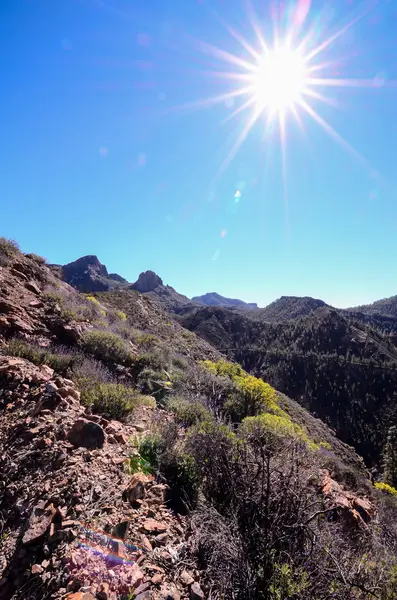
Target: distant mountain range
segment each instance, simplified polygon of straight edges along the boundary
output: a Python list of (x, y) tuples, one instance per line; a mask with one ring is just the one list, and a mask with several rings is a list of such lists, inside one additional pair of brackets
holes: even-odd
[[(169, 285), (165, 285), (160, 277), (151, 270), (141, 273), (135, 283), (131, 283), (117, 273), (109, 273), (105, 265), (100, 262), (96, 255), (87, 255), (65, 265), (50, 265), (53, 271), (62, 279), (83, 293), (91, 293), (121, 289), (131, 289), (150, 296), (158, 301), (170, 312), (183, 315), (209, 307), (218, 307), (245, 312), (249, 315), (250, 320), (273, 323), (282, 322), (307, 316), (322, 308), (333, 308), (320, 299), (308, 297), (284, 296), (273, 302), (264, 308), (258, 308), (257, 303), (247, 303), (238, 299), (227, 298), (215, 292), (208, 293), (191, 299), (181, 294)], [(346, 309), (334, 309), (340, 314), (348, 314), (350, 318), (354, 318), (364, 323), (393, 333), (397, 331), (397, 295), (367, 305), (363, 305)]]
[(219, 294), (215, 292), (211, 292), (200, 296), (196, 296), (192, 298), (192, 302), (193, 302), (209, 306), (220, 306), (240, 308), (253, 309), (257, 309), (258, 305), (255, 303), (247, 303), (241, 300), (224, 297)]

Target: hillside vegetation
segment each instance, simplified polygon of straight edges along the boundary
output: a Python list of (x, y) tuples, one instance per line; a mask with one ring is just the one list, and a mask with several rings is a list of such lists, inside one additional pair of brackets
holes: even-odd
[[(23, 254), (15, 243), (0, 239), (0, 465), (3, 476), (0, 488), (0, 593), (2, 599), (151, 600), (361, 600), (369, 598), (391, 600), (397, 596), (397, 428), (393, 428), (393, 382), (375, 372), (394, 372), (395, 345), (383, 335), (324, 307), (303, 318), (269, 325), (232, 310), (205, 306), (176, 319), (155, 297), (127, 288), (82, 294), (60, 280), (39, 256)], [(376, 467), (372, 481), (360, 455), (342, 440), (351, 436), (356, 449), (362, 447), (367, 464)], [(353, 372), (357, 374), (357, 402), (352, 402)], [(317, 417), (320, 410), (342, 439)], [(363, 390), (376, 392), (372, 405)], [(295, 400), (282, 393), (289, 386)]]

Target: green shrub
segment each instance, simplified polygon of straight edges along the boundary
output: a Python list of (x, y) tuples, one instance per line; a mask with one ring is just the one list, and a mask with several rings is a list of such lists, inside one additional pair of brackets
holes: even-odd
[(125, 420), (131, 412), (135, 409), (137, 405), (143, 402), (142, 397), (133, 389), (118, 383), (98, 383), (90, 384), (81, 389), (81, 400), (94, 413), (100, 414), (106, 418), (118, 420)]
[(382, 482), (378, 482), (376, 483), (375, 484), (375, 488), (388, 493), (394, 496), (397, 496), (397, 489), (392, 486), (389, 485), (389, 484)]
[(156, 336), (152, 334), (148, 334), (144, 333), (145, 334), (138, 335), (135, 339), (136, 343), (140, 346), (142, 346), (148, 348), (152, 348), (158, 344), (159, 340)]
[(175, 448), (173, 452), (168, 452), (162, 457), (161, 470), (165, 477), (170, 488), (170, 501), (171, 505), (176, 511), (184, 513), (197, 505), (198, 496), (200, 484), (200, 477), (196, 462), (193, 456), (182, 450), (177, 450)]
[(138, 441), (138, 451), (143, 460), (150, 464), (153, 469), (157, 470), (159, 465), (161, 455), (165, 452), (166, 448), (165, 447), (164, 439), (160, 432), (152, 432), (144, 437)]
[(91, 302), (96, 305), (99, 306), (101, 306), (100, 303), (97, 298), (91, 295), (87, 295), (86, 298), (89, 302)]
[(173, 365), (178, 369), (184, 371), (188, 368), (188, 364), (186, 360), (182, 357), (177, 356), (172, 359), (172, 361)]
[(194, 457), (176, 444), (177, 436), (177, 429), (171, 424), (166, 427), (161, 428), (149, 434), (139, 441), (138, 450), (142, 459), (148, 462), (154, 470), (162, 474), (165, 478), (170, 488), (170, 492), (169, 499), (171, 507), (178, 512), (185, 513), (188, 508), (195, 506), (197, 501), (200, 482), (199, 471)]
[(123, 311), (119, 310), (115, 312), (115, 316), (120, 320), (122, 321), (126, 321), (127, 319), (127, 315)]
[(132, 365), (134, 361), (134, 357), (128, 343), (124, 340), (112, 332), (95, 330), (94, 331), (90, 331), (85, 334), (82, 342), (82, 346), (87, 353), (91, 354), (96, 358), (106, 363), (117, 363), (127, 365)]
[(137, 373), (141, 372), (143, 369), (148, 368), (155, 371), (160, 371), (168, 369), (168, 364), (165, 358), (161, 352), (157, 351), (143, 353), (139, 355), (136, 361), (135, 366)]
[(34, 253), (28, 253), (24, 255), (28, 258), (29, 258), (34, 261), (40, 265), (43, 265), (47, 263), (47, 259), (46, 258), (41, 256)]
[(151, 474), (153, 471), (152, 467), (149, 462), (140, 456), (135, 456), (130, 457), (126, 462), (126, 469), (127, 473), (131, 475), (138, 472), (142, 472), (146, 475)]
[(213, 417), (206, 407), (198, 402), (192, 402), (180, 397), (171, 397), (167, 403), (167, 409), (174, 414), (177, 420), (186, 427), (189, 427), (203, 421), (209, 421), (213, 419)]
[(206, 360), (201, 363), (205, 369), (217, 375), (222, 376), (226, 376), (233, 380), (236, 377), (242, 377), (246, 374), (240, 365), (229, 362), (222, 359), (217, 362)]
[(154, 396), (157, 401), (162, 401), (171, 390), (173, 385), (169, 379), (169, 375), (164, 371), (155, 371), (149, 368), (145, 368), (140, 373), (137, 379), (137, 383), (142, 392)]
[(12, 339), (7, 348), (7, 353), (13, 356), (24, 358), (37, 365), (45, 364), (49, 366), (59, 373), (65, 373), (72, 367), (78, 359), (78, 356), (73, 354), (64, 354), (60, 352), (56, 352), (55, 349), (47, 348), (40, 348), (40, 347), (18, 339)]
[(276, 391), (271, 386), (260, 379), (248, 374), (238, 365), (222, 360), (215, 362), (207, 360), (202, 363), (205, 369), (214, 375), (229, 378), (235, 385), (235, 390), (224, 405), (232, 420), (239, 421), (248, 416), (254, 416), (265, 411), (280, 412), (277, 402)]
[(14, 258), (20, 254), (19, 244), (14, 240), (10, 240), (4, 237), (0, 237), (0, 266), (7, 266), (11, 263)]
[(292, 421), (286, 413), (279, 415), (268, 413), (264, 413), (254, 417), (248, 417), (243, 420), (240, 430), (242, 436), (254, 442), (270, 448), (278, 447), (280, 443), (282, 444), (291, 439), (298, 441), (302, 441), (310, 450), (317, 450), (318, 446), (311, 440), (304, 429)]

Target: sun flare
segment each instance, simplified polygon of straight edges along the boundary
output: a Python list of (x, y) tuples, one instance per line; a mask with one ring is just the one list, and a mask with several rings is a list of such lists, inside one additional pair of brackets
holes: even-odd
[[(223, 85), (225, 81), (224, 92), (177, 107), (177, 109), (203, 108), (219, 104), (224, 105), (228, 112), (222, 123), (234, 121), (236, 125), (231, 146), (217, 173), (216, 178), (225, 171), (252, 130), (257, 126), (262, 128), (267, 139), (273, 138), (273, 134), (278, 130), (283, 158), (283, 171), (286, 165), (285, 150), (291, 121), (296, 121), (302, 132), (305, 132), (305, 117), (309, 117), (357, 160), (368, 166), (368, 162), (321, 114), (317, 107), (323, 104), (340, 107), (340, 100), (331, 93), (334, 89), (359, 88), (371, 88), (379, 86), (377, 78), (344, 77), (343, 73), (347, 60), (336, 45), (337, 40), (342, 43), (345, 34), (372, 11), (377, 4), (372, 0), (365, 0), (349, 12), (348, 19), (332, 31), (325, 8), (318, 11), (312, 11), (311, 0), (287, 0), (281, 3), (275, 2), (270, 14), (273, 21), (272, 33), (266, 36), (250, 0), (247, 0), (247, 14), (252, 30), (252, 36), (244, 37), (241, 31), (221, 21), (226, 30), (237, 43), (235, 52), (198, 40), (200, 52), (211, 58), (212, 67), (206, 74)], [(397, 81), (381, 79), (383, 87), (397, 87)]]
[(301, 101), (308, 83), (308, 74), (306, 69), (305, 60), (298, 51), (286, 46), (282, 46), (266, 52), (260, 59), (252, 76), (252, 92), (254, 96), (257, 110), (261, 112), (268, 111), (270, 116), (275, 114), (292, 108)]

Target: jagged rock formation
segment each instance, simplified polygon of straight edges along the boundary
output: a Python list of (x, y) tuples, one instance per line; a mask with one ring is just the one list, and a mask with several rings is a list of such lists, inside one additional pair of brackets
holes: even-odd
[(158, 302), (168, 311), (172, 313), (178, 313), (190, 307), (192, 303), (187, 297), (180, 294), (172, 287), (164, 284), (162, 279), (157, 274), (150, 270), (141, 273), (138, 279), (134, 284), (130, 285), (130, 289), (149, 295)]
[(233, 299), (224, 297), (215, 292), (211, 292), (200, 296), (196, 296), (192, 298), (192, 302), (209, 306), (222, 306), (234, 308), (249, 309), (257, 309), (259, 306), (255, 303), (247, 303), (241, 300), (237, 299)]
[(109, 275), (106, 266), (101, 263), (96, 255), (88, 255), (78, 259), (61, 267), (61, 275), (64, 280), (72, 286), (82, 292), (88, 293), (108, 290), (113, 289), (124, 282), (127, 283), (125, 279), (116, 274)]
[(157, 274), (150, 270), (145, 271), (147, 272), (142, 272), (139, 276), (137, 281), (130, 285), (130, 289), (136, 290), (142, 293), (145, 293), (153, 291), (159, 286), (163, 286), (163, 282), (161, 278)]

